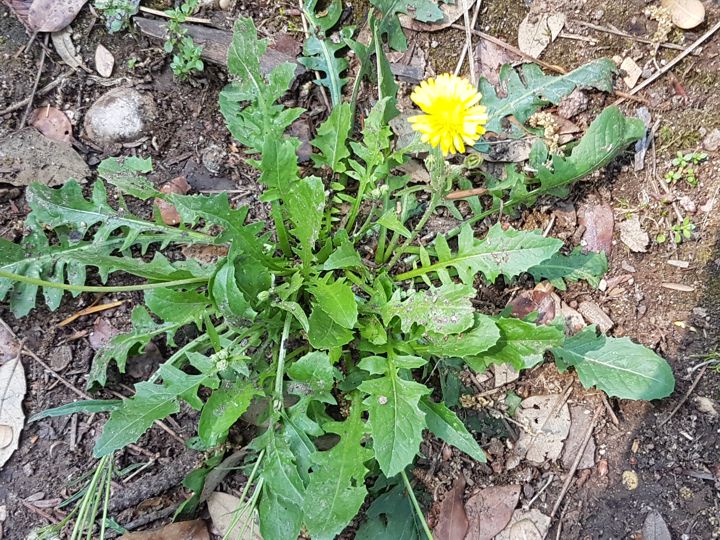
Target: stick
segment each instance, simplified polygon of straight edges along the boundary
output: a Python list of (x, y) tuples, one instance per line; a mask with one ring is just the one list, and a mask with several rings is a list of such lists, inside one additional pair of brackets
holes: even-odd
[[(645, 38), (637, 37), (627, 33), (610, 28), (579, 20), (574, 20), (571, 22), (593, 30), (614, 35), (642, 43), (654, 45), (656, 44), (652, 40)], [(683, 46), (671, 43), (661, 43), (660, 46), (665, 48), (679, 50), (684, 50)]]
[(550, 514), (551, 519), (554, 517), (562, 502), (567, 492), (576, 472), (580, 462), (598, 421), (603, 410), (603, 406), (601, 405), (596, 408), (593, 418), (586, 432), (582, 443), (579, 448), (570, 470), (568, 473), (557, 500)]
[(681, 407), (687, 400), (699, 383), (707, 369), (708, 365), (705, 365), (698, 374), (690, 387), (681, 400), (677, 404), (666, 418), (659, 423), (659, 427), (661, 427), (667, 423), (677, 412)]
[[(475, 67), (474, 54), (472, 40), (472, 31), (475, 27), (477, 12), (478, 14), (479, 9), (475, 11), (473, 21), (471, 24), (469, 11), (468, 0), (463, 0), (463, 14), (466, 38), (465, 48), (464, 51), (467, 51), (470, 77), (470, 81), (473, 86), (477, 86), (477, 81)], [(481, 0), (478, 0), (477, 6), (480, 7)]]
[[(163, 11), (147, 7), (140, 6), (140, 11), (161, 17), (168, 18), (172, 17)], [(205, 24), (209, 24), (212, 22), (208, 19), (199, 18), (193, 17), (187, 17), (184, 21), (190, 23)]]
[(453, 191), (445, 196), (445, 200), (455, 200), (469, 198), (469, 197), (483, 195), (487, 193), (487, 188), (482, 187), (470, 189)]
[[(709, 30), (689, 46), (666, 65), (641, 84), (635, 87), (630, 91), (630, 95), (634, 95), (651, 84), (656, 80), (666, 73), (690, 54), (715, 33), (720, 29), (720, 20)], [(621, 96), (614, 104), (616, 105), (624, 101), (628, 96)]]
[[(70, 75), (74, 73), (72, 69), (63, 73), (57, 78), (35, 93), (36, 96), (42, 96), (50, 92), (62, 83)], [(0, 116), (13, 112), (27, 105), (32, 99), (28, 97), (0, 111)]]
[(603, 405), (610, 416), (612, 422), (615, 426), (619, 426), (619, 421), (610, 404), (605, 393), (601, 393), (601, 397), (603, 401)]
[[(22, 129), (25, 125), (33, 103), (35, 94), (43, 71), (45, 62), (46, 54), (45, 48), (43, 48), (41, 54), (38, 70), (36, 76), (28, 101), (26, 108), (20, 123), (18, 129)], [(45, 45), (47, 46), (48, 41), (50, 33), (45, 35)]]
[[(465, 57), (469, 49), (471, 54), (470, 63), (474, 65), (474, 53), (472, 50), (472, 42), (470, 37), (470, 40), (466, 40), (466, 42), (464, 46), (454, 72), (455, 75), (459, 75), (461, 69), (465, 59)], [(477, 0), (470, 28), (473, 29), (475, 28), (481, 7), (482, 0)], [(474, 84), (478, 81), (472, 81)]]

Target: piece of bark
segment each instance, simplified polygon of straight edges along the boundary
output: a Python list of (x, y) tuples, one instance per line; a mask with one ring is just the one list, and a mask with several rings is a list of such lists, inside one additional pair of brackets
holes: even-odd
[[(226, 67), (228, 50), (232, 42), (232, 32), (216, 29), (201, 25), (187, 24), (182, 26), (195, 43), (203, 47), (201, 55), (203, 59)], [(295, 65), (295, 73), (297, 77), (306, 71), (304, 67), (297, 62), (297, 55), (300, 51), (300, 44), (287, 35), (278, 35), (273, 38), (266, 51), (260, 60), (260, 66), (263, 74), (267, 74), (275, 67), (285, 62), (289, 62)], [(134, 21), (142, 33), (149, 37), (161, 40), (166, 39), (166, 32), (167, 24), (158, 20), (140, 17), (134, 17)]]

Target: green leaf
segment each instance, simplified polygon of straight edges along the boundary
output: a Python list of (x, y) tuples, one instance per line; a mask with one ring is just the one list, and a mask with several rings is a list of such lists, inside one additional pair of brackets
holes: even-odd
[(360, 526), (355, 537), (356, 540), (419, 540), (422, 533), (413, 506), (402, 482), (400, 482), (391, 490), (378, 496), (370, 506), (366, 513), (367, 520)]
[(211, 287), (212, 297), (218, 309), (223, 315), (227, 322), (234, 326), (241, 327), (254, 320), (257, 314), (251, 306), (243, 292), (238, 285), (236, 274), (236, 268), (231, 258), (224, 260), (219, 267), (211, 283)]
[(275, 306), (293, 315), (295, 319), (299, 322), (303, 330), (307, 333), (310, 331), (309, 323), (308, 318), (302, 307), (297, 302), (287, 301), (283, 301), (275, 304)]
[(196, 394), (199, 386), (208, 382), (208, 375), (188, 375), (169, 365), (165, 364), (160, 367), (160, 374), (163, 379), (163, 384), (156, 384), (148, 382), (142, 382), (135, 385), (136, 395), (123, 401), (122, 405), (113, 411), (104, 427), (101, 435), (95, 445), (93, 452), (95, 457), (102, 457), (137, 441), (144, 432), (151, 427), (153, 423), (179, 411), (178, 398), (191, 399)]
[(369, 411), (369, 422), (375, 457), (385, 477), (391, 477), (401, 472), (413, 461), (422, 440), (422, 432), (426, 425), (425, 415), (419, 407), (420, 398), (431, 391), (422, 384), (400, 378), (395, 368), (391, 368), (383, 377), (364, 381), (358, 388), (369, 395), (364, 401)]
[(45, 418), (63, 416), (78, 413), (97, 413), (113, 411), (122, 404), (122, 400), (84, 400), (65, 404), (61, 406), (44, 410), (29, 417), (28, 423), (36, 421)]
[(372, 5), (378, 8), (384, 16), (381, 21), (380, 30), (383, 35), (387, 35), (388, 42), (390, 47), (398, 51), (403, 51), (407, 49), (407, 42), (398, 18), (398, 14), (404, 14), (414, 18), (421, 22), (436, 22), (443, 19), (443, 12), (439, 9), (438, 5), (430, 0), (371, 0)]
[(267, 138), (262, 145), (262, 157), (260, 164), (261, 175), (259, 181), (269, 188), (263, 195), (264, 200), (271, 201), (282, 198), (299, 179), (298, 174), (297, 156), (296, 152), (299, 142), (295, 139), (288, 139), (280, 140), (276, 138)]
[(435, 403), (429, 397), (424, 397), (420, 402), (420, 409), (426, 414), (425, 419), (429, 430), (436, 436), (447, 443), (462, 451), (475, 460), (485, 464), (487, 460), (484, 452), (462, 422), (453, 411), (446, 407), (444, 403)]
[(495, 87), (483, 77), (478, 85), (483, 98), (482, 103), (488, 110), (489, 121), (486, 127), (488, 131), (502, 133), (501, 120), (512, 115), (521, 123), (525, 123), (531, 115), (547, 104), (557, 104), (577, 87), (586, 88), (594, 88), (609, 93), (613, 92), (613, 75), (618, 70), (613, 60), (602, 58), (586, 64), (564, 75), (548, 76), (543, 73), (540, 67), (535, 64), (523, 64), (518, 72), (509, 63), (501, 67), (499, 78), (505, 97), (499, 97)]
[(295, 381), (306, 383), (315, 392), (327, 392), (332, 389), (334, 382), (335, 370), (332, 365), (329, 357), (326, 353), (318, 351), (313, 351), (306, 354), (291, 365), (288, 369), (288, 375)]
[(153, 169), (151, 157), (145, 159), (137, 157), (130, 156), (120, 160), (114, 157), (103, 160), (98, 167), (98, 173), (99, 177), (118, 188), (123, 192), (142, 200), (146, 200), (158, 196), (159, 192), (152, 183), (145, 178), (145, 174), (152, 172)]
[(339, 244), (336, 237), (336, 249), (332, 252), (324, 263), (322, 269), (326, 271), (348, 268), (359, 267), (363, 267), (363, 262), (360, 256), (344, 230), (340, 230), (337, 236), (340, 237)]
[(344, 328), (352, 329), (357, 321), (358, 313), (357, 302), (351, 286), (343, 280), (331, 281), (332, 277), (328, 275), (325, 279), (317, 279), (312, 282), (310, 286), (310, 290), (317, 303), (317, 306), (335, 322)]
[(328, 423), (324, 427), (327, 432), (337, 434), (340, 438), (338, 442), (331, 450), (316, 453), (312, 456), (313, 466), (305, 495), (304, 516), (305, 525), (311, 538), (319, 540), (333, 540), (350, 522), (358, 512), (364, 501), (367, 494), (364, 480), (368, 470), (363, 463), (372, 458), (372, 452), (363, 446), (365, 426), (361, 418), (361, 406), (357, 403), (352, 404), (348, 418), (343, 422)]
[(403, 300), (403, 291), (396, 290), (390, 301), (381, 308), (380, 313), (387, 326), (396, 315), (400, 320), (402, 331), (409, 334), (413, 325), (422, 326), (427, 331), (443, 335), (457, 334), (466, 330), (474, 324), (474, 309), (471, 300), (477, 294), (472, 286), (451, 283), (437, 287), (431, 287), (426, 290), (412, 290), (407, 293), (407, 297)]
[(232, 382), (225, 382), (211, 394), (203, 408), (198, 425), (198, 435), (205, 445), (209, 448), (216, 446), (224, 441), (229, 430), (248, 408), (254, 396), (259, 393), (251, 383), (243, 380)]
[(405, 227), (398, 218), (395, 210), (388, 210), (378, 219), (376, 223), (391, 231), (395, 232), (406, 238), (410, 238), (412, 234), (410, 230)]
[(326, 32), (333, 28), (338, 22), (342, 14), (343, 6), (341, 0), (332, 0), (322, 3), (322, 10), (317, 9), (318, 0), (308, 0), (303, 3), (303, 11), (311, 24), (324, 32)]
[(228, 72), (238, 80), (228, 85), (220, 94), (220, 109), (233, 136), (244, 145), (257, 151), (261, 151), (263, 142), (270, 138), (279, 139), (289, 125), (299, 117), (303, 110), (298, 108), (288, 109), (275, 104), (287, 91), (295, 75), (295, 66), (289, 62), (276, 66), (265, 78), (261, 72), (260, 60), (267, 48), (267, 40), (259, 40), (255, 26), (251, 18), (238, 18), (235, 24), (232, 44), (228, 52)]
[(415, 350), (422, 353), (445, 358), (464, 358), (476, 356), (496, 345), (500, 337), (500, 331), (493, 318), (479, 313), (475, 313), (473, 327), (459, 334), (446, 335), (430, 333), (423, 334), (423, 344), (414, 345)]
[[(370, 23), (373, 36), (372, 44), (374, 47), (376, 60), (377, 76), (378, 100), (388, 97), (392, 106), (392, 112), (384, 117), (388, 123), (393, 115), (395, 117), (396, 103), (396, 99), (399, 87), (395, 81), (389, 62), (384, 52), (382, 38), (381, 39), (383, 21), (372, 17)], [(426, 0), (419, 0), (423, 2)]]
[(131, 353), (140, 353), (145, 346), (155, 337), (166, 334), (170, 339), (179, 328), (196, 320), (198, 313), (187, 313), (187, 320), (180, 322), (173, 322), (157, 323), (150, 315), (144, 306), (138, 306), (133, 309), (131, 317), (132, 325), (131, 332), (118, 335), (112, 338), (110, 342), (98, 352), (88, 375), (87, 387), (92, 388), (96, 383), (103, 387), (106, 383), (107, 369), (111, 361), (115, 361), (120, 372), (124, 373), (127, 359)]
[(344, 160), (351, 155), (347, 147), (347, 141), (352, 125), (352, 106), (348, 103), (342, 103), (333, 108), (328, 118), (318, 127), (316, 135), (311, 144), (319, 150), (319, 154), (315, 154), (311, 156), (316, 166), (326, 166), (336, 173), (343, 173), (347, 169)]
[(465, 358), (466, 363), (476, 371), (483, 371), (492, 363), (507, 363), (519, 370), (532, 367), (542, 362), (544, 353), (554, 347), (561, 345), (564, 340), (564, 329), (559, 325), (551, 325), (539, 326), (529, 322), (514, 318), (498, 317), (496, 323), (500, 331), (500, 337), (495, 346), (473, 358)]
[(175, 289), (150, 289), (145, 294), (145, 303), (150, 310), (164, 321), (174, 323), (187, 324), (189, 314), (194, 317), (195, 321), (200, 328), (203, 314), (210, 303), (209, 299), (205, 295), (193, 290), (183, 291)]
[(345, 58), (335, 56), (346, 47), (345, 39), (352, 37), (353, 27), (343, 27), (340, 31), (340, 41), (336, 44), (328, 38), (321, 38), (311, 34), (306, 38), (303, 49), (304, 56), (298, 59), (300, 63), (310, 70), (325, 73), (323, 77), (315, 79), (315, 83), (325, 87), (329, 90), (332, 106), (336, 107), (342, 103), (342, 90), (348, 79), (341, 76), (349, 65)]
[(301, 530), (305, 497), (305, 488), (297, 468), (294, 456), (286, 442), (270, 429), (262, 440), (255, 439), (255, 444), (264, 443), (266, 454), (263, 459), (259, 477), (264, 481), (259, 505), (260, 531), (263, 538), (282, 540), (296, 540)]
[(602, 335), (597, 336), (595, 326), (590, 326), (554, 348), (552, 352), (561, 371), (574, 366), (582, 384), (586, 387), (594, 386), (612, 396), (624, 399), (645, 400), (659, 399), (669, 396), (674, 390), (675, 382), (672, 370), (667, 362), (651, 350), (626, 338), (613, 338)]
[(309, 321), (309, 326), (308, 339), (310, 343), (314, 348), (327, 350), (342, 346), (353, 340), (354, 336), (352, 332), (337, 323), (320, 307), (317, 306), (313, 308)]
[(457, 252), (453, 254), (444, 237), (440, 236), (436, 241), (437, 263), (431, 264), (426, 251), (421, 252), (423, 267), (397, 276), (398, 281), (437, 271), (443, 281), (449, 280), (446, 269), (450, 267), (455, 268), (462, 282), (471, 285), (477, 272), (482, 272), (487, 280), (494, 283), (498, 276), (502, 275), (510, 279), (552, 257), (563, 245), (562, 241), (544, 237), (538, 232), (517, 231), (512, 229), (504, 230), (500, 224), (495, 224), (488, 232), (483, 240), (475, 240), (472, 228), (468, 225), (464, 226), (459, 235)]
[(593, 252), (583, 253), (581, 248), (577, 248), (569, 255), (557, 253), (547, 260), (528, 270), (535, 280), (547, 279), (559, 290), (566, 290), (566, 282), (576, 282), (582, 280), (587, 281), (592, 287), (597, 288), (603, 276), (608, 270), (607, 257), (604, 252), (597, 253)]
[(303, 261), (310, 262), (313, 250), (321, 229), (325, 204), (325, 197), (324, 188), (321, 178), (310, 176), (300, 180), (291, 187), (284, 199), (285, 205), (291, 222), (294, 226), (290, 231), (300, 242), (301, 249), (300, 253)]

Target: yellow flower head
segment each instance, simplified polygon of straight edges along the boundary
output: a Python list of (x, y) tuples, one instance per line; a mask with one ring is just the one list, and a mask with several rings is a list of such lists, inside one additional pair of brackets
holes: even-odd
[(466, 79), (450, 74), (442, 74), (435, 78), (422, 81), (420, 86), (416, 87), (411, 95), (411, 99), (425, 114), (409, 117), (412, 128), (422, 134), (421, 141), (429, 143), (434, 147), (439, 146), (444, 156), (458, 152), (463, 153), (466, 145), (474, 145), (485, 131), (484, 126), (488, 120), (487, 109), (478, 103), (482, 96)]

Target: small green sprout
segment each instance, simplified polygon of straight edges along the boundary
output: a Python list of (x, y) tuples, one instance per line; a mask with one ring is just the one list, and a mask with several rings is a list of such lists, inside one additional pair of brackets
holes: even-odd
[(672, 226), (671, 229), (673, 236), (673, 241), (675, 244), (679, 244), (686, 240), (690, 240), (696, 227), (694, 223), (689, 219), (691, 218), (685, 217), (681, 223)]
[(708, 155), (703, 152), (694, 152), (686, 153), (678, 152), (677, 157), (672, 160), (671, 164), (674, 168), (668, 171), (664, 177), (667, 183), (675, 183), (684, 179), (690, 186), (695, 187), (698, 185), (699, 181), (696, 174), (696, 166), (707, 159)]
[(164, 44), (164, 52), (173, 54), (173, 59), (171, 65), (173, 72), (178, 79), (184, 80), (194, 73), (203, 71), (205, 65), (201, 59), (202, 47), (195, 44), (192, 38), (187, 35), (187, 30), (181, 26), (198, 9), (198, 0), (187, 0), (178, 7), (165, 12), (169, 17), (167, 29), (167, 38)]
[(95, 8), (104, 16), (107, 30), (111, 33), (116, 33), (129, 27), (131, 17), (138, 13), (139, 0), (96, 0)]

